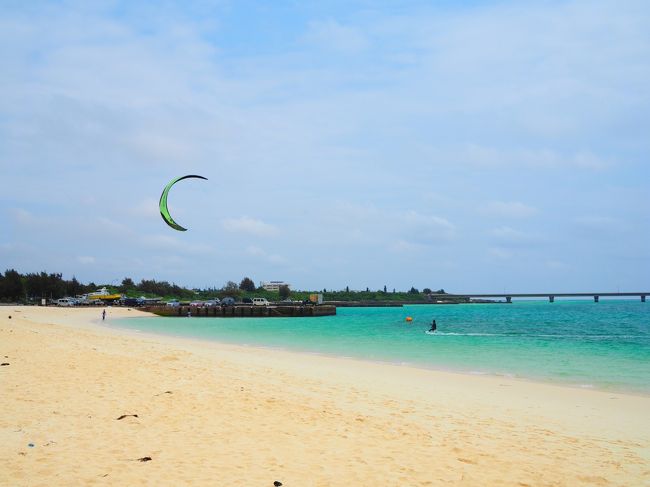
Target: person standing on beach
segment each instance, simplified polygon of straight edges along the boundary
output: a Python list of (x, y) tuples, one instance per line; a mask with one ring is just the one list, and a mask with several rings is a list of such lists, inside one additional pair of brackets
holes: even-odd
[(106, 311), (105, 308), (102, 312), (102, 321), (106, 320), (105, 319), (106, 313)]

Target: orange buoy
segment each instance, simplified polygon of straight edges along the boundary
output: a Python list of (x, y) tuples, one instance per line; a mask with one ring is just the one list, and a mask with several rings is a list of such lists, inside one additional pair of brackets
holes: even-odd
[(409, 322), (410, 322), (414, 319), (412, 317), (408, 316), (407, 318), (406, 316), (406, 321)]

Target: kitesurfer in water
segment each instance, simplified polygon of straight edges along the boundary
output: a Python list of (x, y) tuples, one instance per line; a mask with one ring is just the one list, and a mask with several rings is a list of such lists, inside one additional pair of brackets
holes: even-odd
[(431, 329), (430, 327), (429, 332), (435, 332), (437, 328), (436, 321), (437, 320), (433, 319), (431, 325)]

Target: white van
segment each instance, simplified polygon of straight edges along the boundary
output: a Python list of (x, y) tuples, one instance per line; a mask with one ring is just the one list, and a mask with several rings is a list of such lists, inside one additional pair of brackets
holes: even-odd
[(253, 298), (252, 300), (254, 305), (259, 306), (267, 306), (270, 304), (266, 298)]
[(72, 298), (61, 298), (56, 301), (57, 306), (61, 306), (68, 307), (74, 306), (76, 304), (76, 300)]

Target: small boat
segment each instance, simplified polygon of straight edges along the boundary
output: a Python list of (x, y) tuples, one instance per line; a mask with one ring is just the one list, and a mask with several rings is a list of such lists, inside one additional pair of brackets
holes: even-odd
[(97, 291), (87, 295), (87, 299), (90, 300), (113, 301), (117, 300), (121, 298), (121, 294), (110, 294), (105, 286)]

